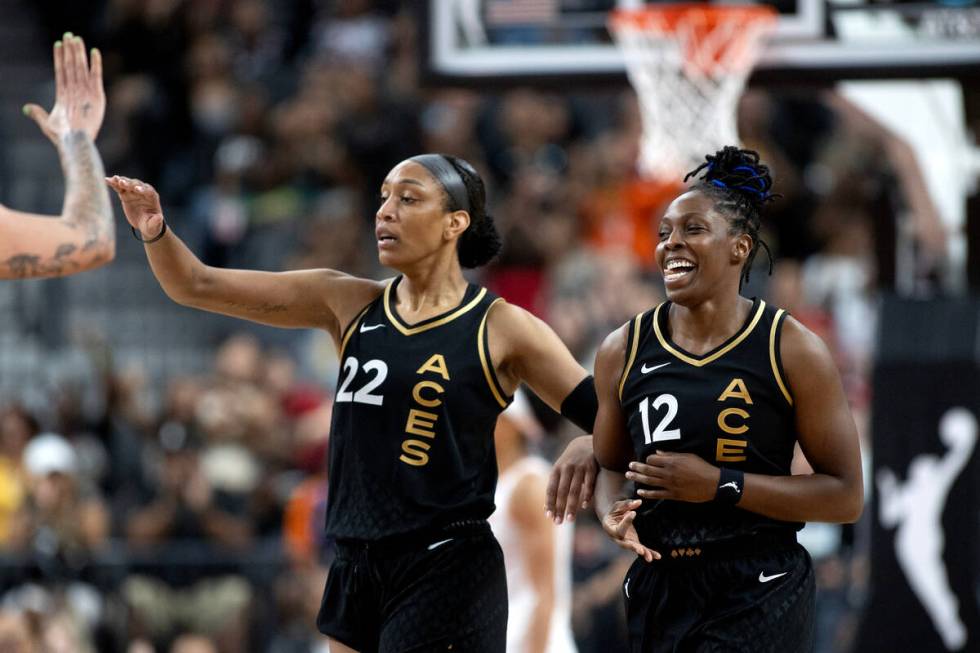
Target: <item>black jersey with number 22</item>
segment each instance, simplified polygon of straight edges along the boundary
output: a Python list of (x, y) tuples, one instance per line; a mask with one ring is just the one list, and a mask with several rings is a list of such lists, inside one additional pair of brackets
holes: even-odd
[(488, 351), (487, 318), (490, 307), (500, 299), (483, 288), (470, 284), (457, 308), (410, 326), (400, 319), (394, 304), (399, 277), (348, 326), (342, 338), (340, 371), (331, 424), (327, 533), (337, 539), (370, 541), (441, 527), (459, 520), (484, 519), (492, 513), (497, 471), (492, 434), (498, 415), (509, 402), (495, 375)]
[[(779, 354), (780, 337), (785, 313), (756, 298), (742, 327), (718, 348), (699, 356), (685, 351), (671, 340), (668, 325), (670, 301), (639, 315), (628, 325), (627, 360), (618, 391), (637, 461), (657, 451), (690, 452), (717, 466), (770, 475), (788, 475), (797, 437), (792, 398), (785, 381)], [(635, 524), (645, 545), (664, 548), (690, 546), (732, 538), (774, 528), (798, 529), (801, 525), (782, 522), (740, 509), (711, 502), (645, 501)]]

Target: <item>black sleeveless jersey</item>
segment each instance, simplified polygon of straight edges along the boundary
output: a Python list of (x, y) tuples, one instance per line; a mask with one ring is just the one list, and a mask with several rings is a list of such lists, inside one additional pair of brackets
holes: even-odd
[(409, 326), (399, 318), (394, 305), (399, 276), (344, 331), (340, 354), (341, 366), (334, 404), (329, 447), (329, 489), (326, 522), (327, 535), (338, 539), (373, 540), (439, 527), (458, 520), (484, 519), (492, 513), (497, 473), (493, 434), (497, 416), (509, 402), (495, 375), (488, 353), (487, 318), (489, 308), (501, 298), (470, 283), (459, 306), (446, 313)]
[[(778, 349), (785, 312), (756, 299), (743, 326), (728, 341), (700, 357), (685, 351), (671, 341), (668, 328), (669, 301), (637, 316), (629, 325), (626, 363), (618, 390), (637, 461), (656, 451), (690, 452), (717, 466), (770, 475), (789, 475), (797, 435), (792, 398), (787, 388)], [(742, 536), (769, 529), (800, 529), (801, 524), (782, 522), (734, 507), (711, 502), (695, 503), (666, 500), (646, 500), (637, 515), (636, 526), (642, 542), (656, 549), (684, 547)]]

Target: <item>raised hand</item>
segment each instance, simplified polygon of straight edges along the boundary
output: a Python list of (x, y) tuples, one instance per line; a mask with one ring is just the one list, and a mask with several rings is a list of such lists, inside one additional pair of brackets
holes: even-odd
[(159, 195), (151, 185), (141, 181), (120, 176), (114, 176), (106, 179), (106, 183), (116, 192), (120, 199), (127, 220), (132, 227), (139, 231), (144, 240), (149, 240), (161, 234), (164, 227), (164, 220)]
[(620, 547), (633, 552), (642, 557), (648, 562), (661, 558), (661, 554), (641, 544), (633, 522), (636, 516), (636, 510), (643, 502), (638, 499), (629, 499), (615, 502), (602, 520), (603, 529)]
[(56, 95), (55, 104), (50, 114), (36, 104), (24, 105), (24, 113), (34, 120), (49, 139), (57, 145), (72, 132), (81, 131), (94, 141), (103, 122), (106, 102), (102, 78), (102, 64), (101, 55), (97, 49), (92, 49), (90, 64), (87, 56), (83, 39), (66, 32), (63, 40), (54, 44), (54, 60)]

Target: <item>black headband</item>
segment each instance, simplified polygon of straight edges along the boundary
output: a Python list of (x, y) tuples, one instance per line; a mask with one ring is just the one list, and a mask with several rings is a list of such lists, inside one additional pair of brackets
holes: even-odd
[(462, 177), (458, 171), (445, 156), (438, 154), (423, 154), (412, 157), (407, 160), (415, 162), (425, 167), (440, 184), (448, 194), (455, 210), (470, 211), (468, 190)]

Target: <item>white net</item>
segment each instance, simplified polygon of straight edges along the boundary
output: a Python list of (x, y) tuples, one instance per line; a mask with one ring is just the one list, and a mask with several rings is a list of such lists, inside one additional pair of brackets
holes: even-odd
[(679, 6), (660, 5), (653, 8), (614, 12), (610, 29), (623, 54), (628, 77), (639, 98), (644, 130), (639, 161), (642, 174), (659, 179), (677, 179), (678, 175), (698, 165), (706, 154), (737, 142), (736, 106), (750, 71), (758, 58), (764, 39), (774, 25), (774, 16), (763, 8), (749, 6), (727, 7), (691, 5)]

